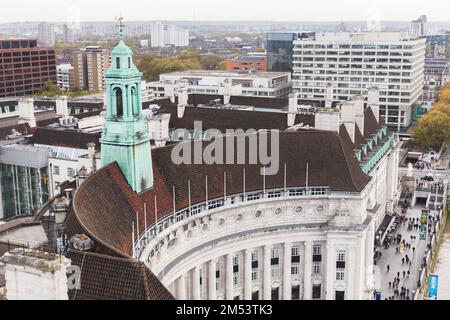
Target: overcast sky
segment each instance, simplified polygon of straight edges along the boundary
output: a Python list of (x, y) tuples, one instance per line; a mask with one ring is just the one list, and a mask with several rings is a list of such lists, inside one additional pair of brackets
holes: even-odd
[(444, 0), (13, 0), (1, 6), (0, 15), (0, 22), (43, 21), (110, 21), (121, 13), (128, 20), (254, 20), (277, 21), (336, 21), (355, 20), (359, 21), (374, 20), (396, 20), (409, 21), (417, 18), (422, 14), (427, 14), (429, 21), (449, 21), (450, 1)]

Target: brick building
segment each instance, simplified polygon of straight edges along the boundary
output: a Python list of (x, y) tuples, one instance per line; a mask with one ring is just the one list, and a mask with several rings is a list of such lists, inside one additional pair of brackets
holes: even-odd
[(239, 58), (230, 59), (226, 60), (226, 70), (230, 72), (241, 72), (245, 73), (256, 72), (266, 72), (268, 67), (267, 57), (241, 57)]
[(44, 83), (50, 80), (56, 83), (57, 78), (56, 65), (56, 57), (54, 48), (46, 47), (37, 47), (37, 40), (0, 40), (0, 97), (33, 95), (42, 87)]

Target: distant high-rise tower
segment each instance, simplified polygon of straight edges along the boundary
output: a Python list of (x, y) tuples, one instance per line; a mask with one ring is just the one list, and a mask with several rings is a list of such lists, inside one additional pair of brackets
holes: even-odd
[(411, 22), (411, 35), (414, 37), (423, 37), (427, 36), (427, 16), (425, 15), (421, 15), (420, 18)]
[(151, 47), (164, 47), (165, 45), (165, 37), (164, 26), (161, 22), (157, 22), (151, 25)]
[(112, 51), (112, 64), (106, 75), (106, 99), (107, 109), (105, 125), (102, 133), (101, 144), (102, 165), (104, 166), (117, 161), (127, 181), (134, 191), (138, 193), (153, 187), (153, 176), (150, 139), (148, 124), (142, 112), (141, 91), (141, 80), (142, 74), (133, 63), (132, 59), (133, 51), (123, 42), (123, 32), (121, 27), (119, 44)]
[(66, 24), (65, 23), (63, 27), (64, 43), (67, 44), (73, 44), (75, 41), (74, 30), (71, 28)]
[(98, 90), (102, 91), (105, 87), (105, 74), (110, 65), (110, 53), (108, 49), (105, 49), (98, 46), (88, 46), (90, 47), (83, 48), (73, 53), (73, 62), (75, 81), (74, 89), (96, 91)]
[(39, 24), (39, 43), (43, 45), (50, 46), (54, 46), (56, 41), (55, 38), (55, 30), (54, 25), (44, 22), (43, 22)]

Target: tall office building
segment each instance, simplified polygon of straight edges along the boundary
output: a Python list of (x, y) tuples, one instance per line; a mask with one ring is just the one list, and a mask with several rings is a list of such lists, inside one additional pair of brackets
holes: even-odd
[(0, 97), (17, 96), (33, 95), (48, 81), (56, 82), (56, 57), (54, 48), (44, 47), (37, 47), (37, 40), (0, 40)]
[(380, 114), (387, 125), (397, 127), (408, 127), (411, 123), (412, 110), (422, 95), (424, 77), (425, 39), (415, 39), (409, 38), (400, 33), (376, 32), (369, 33), (317, 33), (315, 40), (304, 39), (294, 41), (294, 62), (293, 89), (299, 91), (300, 99), (318, 100), (326, 98), (326, 86), (332, 83), (334, 100), (346, 101), (355, 95), (364, 95), (370, 87), (378, 87), (380, 91)]
[(423, 37), (427, 36), (427, 16), (425, 15), (421, 15), (420, 18), (411, 22), (411, 36), (416, 38), (417, 37)]
[(164, 26), (161, 22), (157, 22), (151, 25), (151, 47), (164, 47), (165, 45), (165, 39)]
[(50, 46), (54, 46), (56, 41), (55, 38), (55, 30), (54, 25), (44, 22), (43, 22), (39, 24), (39, 43), (43, 45)]
[(294, 46), (293, 43), (294, 40), (308, 38), (314, 36), (314, 33), (308, 32), (269, 32), (266, 36), (266, 43), (268, 63), (268, 71), (273, 72), (293, 72), (293, 65), (292, 61), (293, 51)]
[(157, 22), (152, 25), (151, 30), (151, 47), (164, 47), (170, 45), (178, 47), (184, 47), (189, 46), (189, 31), (184, 29), (177, 28), (176, 26), (170, 25), (166, 27), (160, 22)]
[(71, 28), (66, 24), (64, 24), (63, 29), (64, 43), (67, 44), (71, 44), (75, 43), (75, 41), (74, 30)]
[(73, 56), (73, 62), (75, 81), (75, 89), (83, 90), (96, 91), (98, 90), (103, 91), (105, 84), (105, 78), (104, 76), (110, 65), (110, 50), (102, 48), (98, 46), (89, 46), (75, 52)]

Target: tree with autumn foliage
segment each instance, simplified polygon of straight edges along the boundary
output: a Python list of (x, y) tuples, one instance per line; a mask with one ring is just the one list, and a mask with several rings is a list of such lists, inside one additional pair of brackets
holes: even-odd
[(442, 88), (439, 101), (434, 104), (430, 112), (424, 115), (419, 122), (418, 126), (414, 130), (412, 135), (414, 144), (426, 150), (439, 150), (443, 144), (450, 144), (450, 84), (448, 84)]
[(190, 49), (183, 50), (179, 55), (174, 57), (162, 58), (149, 55), (142, 55), (137, 61), (136, 65), (143, 73), (143, 78), (147, 81), (158, 81), (161, 74), (179, 71), (194, 70), (221, 70), (225, 69), (225, 64), (223, 59), (214, 55), (201, 55), (194, 50)]

